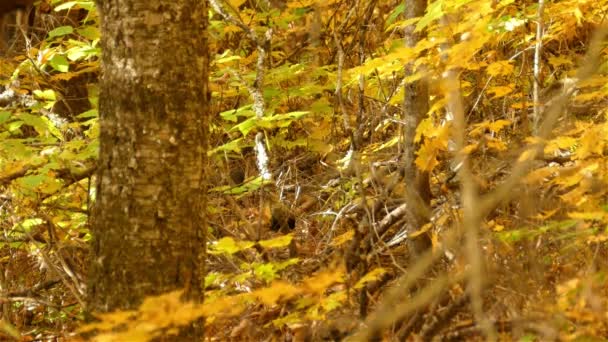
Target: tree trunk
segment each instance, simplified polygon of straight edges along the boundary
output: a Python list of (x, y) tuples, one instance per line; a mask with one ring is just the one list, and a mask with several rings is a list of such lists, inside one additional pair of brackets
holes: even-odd
[[(414, 142), (415, 132), (417, 127), (427, 114), (429, 107), (429, 99), (427, 81), (423, 78), (406, 84), (403, 108), (405, 126), (404, 131), (404, 159), (405, 179), (408, 189), (409, 233), (413, 233), (429, 222), (428, 214), (426, 209), (430, 206), (430, 188), (428, 172), (418, 170), (415, 164), (415, 152), (419, 146)], [(405, 0), (405, 20), (423, 16), (427, 4), (427, 0)], [(418, 254), (428, 249), (432, 245), (428, 234), (423, 234), (415, 238), (408, 238), (410, 251), (414, 254)], [(405, 46), (413, 48), (422, 37), (422, 33), (414, 31), (416, 25), (410, 25), (405, 28)], [(416, 72), (413, 61), (405, 66), (406, 75), (410, 75)]]
[(208, 120), (207, 116), (208, 88), (207, 13), (206, 0), (97, 0), (101, 18), (103, 58), (99, 105), (100, 119), (100, 150), (95, 203), (93, 210), (91, 230), (94, 236), (88, 288), (88, 309), (95, 312), (104, 312), (119, 309), (132, 309), (138, 306), (144, 297), (182, 288), (186, 289), (188, 299), (201, 300), (204, 270), (206, 229), (205, 213), (206, 203), (206, 185), (203, 171), (206, 164)]

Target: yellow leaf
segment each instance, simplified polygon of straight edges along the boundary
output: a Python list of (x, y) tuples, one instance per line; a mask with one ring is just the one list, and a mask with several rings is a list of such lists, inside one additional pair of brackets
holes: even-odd
[(540, 220), (546, 220), (553, 216), (554, 215), (559, 211), (559, 208), (556, 208), (556, 209), (544, 211), (542, 211), (535, 215), (534, 218)]
[(276, 303), (281, 299), (288, 299), (299, 294), (300, 292), (297, 288), (290, 284), (286, 282), (282, 281), (274, 281), (270, 287), (265, 288), (254, 291), (252, 294), (265, 305), (270, 306), (274, 305)]
[(600, 221), (604, 221), (608, 218), (608, 214), (604, 211), (594, 211), (592, 212), (572, 212), (568, 213), (568, 217), (575, 219), (591, 220)]
[(16, 341), (18, 341), (22, 340), (21, 337), (21, 333), (11, 324), (3, 319), (0, 319), (0, 331), (7, 335), (11, 337)]
[(318, 2), (318, 0), (300, 0), (296, 1), (287, 1), (287, 7), (290, 8), (302, 8), (310, 6)]
[(94, 323), (88, 324), (80, 328), (78, 331), (83, 333), (88, 332), (95, 330), (105, 331), (113, 329), (118, 326), (125, 324), (130, 321), (137, 316), (137, 311), (132, 310), (130, 311), (120, 311), (102, 314), (95, 316), (101, 321)]
[(230, 33), (241, 32), (242, 30), (242, 29), (235, 25), (226, 25), (223, 29), (223, 33)]
[(509, 76), (513, 73), (514, 67), (511, 63), (511, 61), (499, 61), (491, 64), (486, 68), (486, 70), (489, 75), (494, 77), (499, 76)]
[(511, 125), (511, 121), (510, 120), (506, 120), (502, 119), (501, 120), (497, 120), (489, 124), (489, 129), (494, 132), (497, 133), (499, 133), (503, 128), (508, 126)]
[(324, 141), (313, 139), (309, 139), (307, 143), (307, 145), (310, 151), (316, 152), (324, 154), (327, 154), (333, 151), (333, 145), (325, 143)]
[(415, 143), (419, 143), (421, 140), (422, 136), (427, 136), (427, 137), (431, 136), (431, 132), (435, 129), (434, 126), (432, 118), (428, 117), (424, 119), (423, 119), (420, 123), (416, 129), (416, 132), (414, 140)]
[(496, 133), (498, 133), (505, 127), (511, 124), (511, 120), (505, 120), (501, 119), (493, 122), (485, 121), (474, 125), (474, 127), (469, 134), (472, 137), (478, 137), (485, 133), (489, 131)]
[(387, 270), (383, 268), (379, 267), (379, 268), (374, 269), (363, 276), (354, 286), (355, 289), (360, 289), (364, 287), (368, 282), (371, 282), (377, 280), (383, 275), (388, 272), (387, 271)]
[(323, 271), (304, 281), (304, 287), (309, 293), (318, 295), (323, 293), (328, 288), (332, 285), (336, 283), (342, 283), (344, 276), (344, 269), (342, 268), (324, 271)]
[(575, 206), (579, 206), (582, 205), (588, 201), (588, 197), (584, 195), (584, 190), (578, 187), (576, 188), (575, 188), (571, 191), (563, 195), (560, 195), (560, 197), (563, 201), (567, 203)]
[(601, 137), (603, 132), (599, 132), (595, 128), (586, 132), (583, 136), (580, 141), (580, 145), (575, 152), (574, 159), (585, 159), (595, 154), (598, 155), (602, 155), (604, 147), (606, 143), (604, 139), (598, 139), (598, 137)]
[(496, 87), (492, 87), (488, 88), (487, 92), (490, 94), (494, 94), (491, 99), (497, 99), (505, 96), (511, 93), (514, 89), (510, 86), (494, 86)]
[(393, 147), (394, 146), (399, 143), (399, 137), (396, 136), (381, 144), (376, 144), (370, 145), (370, 152), (378, 152), (387, 148)]
[(504, 230), (504, 226), (496, 223), (492, 228), (494, 230), (492, 231), (499, 232), (501, 231)]
[(447, 103), (447, 99), (446, 98), (442, 98), (440, 99), (435, 101), (428, 112), (430, 114), (438, 114), (443, 113), (443, 111), (445, 108)]
[(501, 152), (499, 151), (503, 151), (507, 150), (507, 145), (502, 141), (496, 139), (492, 139), (487, 141), (487, 145), (489, 149), (495, 150)]
[(474, 143), (466, 146), (462, 149), (462, 154), (467, 155), (475, 151), (478, 147), (478, 143)]
[(521, 162), (534, 159), (536, 155), (535, 151), (531, 149), (527, 149), (519, 156), (518, 161), (519, 162)]
[(245, 0), (228, 0), (228, 2), (232, 7), (232, 8), (236, 10), (237, 9), (243, 4), (247, 1)]
[(563, 65), (572, 65), (573, 63), (572, 61), (564, 57), (560, 56), (551, 56), (553, 57), (549, 57), (549, 64), (550, 64), (555, 68), (557, 68)]
[(523, 109), (531, 107), (532, 102), (527, 101), (525, 102), (516, 102), (510, 105), (511, 108), (514, 109)]
[(423, 72), (417, 72), (415, 73), (410, 75), (404, 78), (404, 82), (407, 83), (411, 83), (421, 79), (426, 74)]
[(418, 154), (415, 163), (420, 170), (425, 171), (430, 171), (434, 169), (438, 165), (437, 154), (438, 151), (429, 144), (426, 143), (418, 149)]
[(584, 16), (580, 8), (577, 6), (573, 11), (577, 21), (577, 25), (581, 25), (582, 21), (584, 20)]
[(583, 103), (590, 102), (603, 99), (607, 96), (606, 90), (602, 89), (600, 89), (600, 90), (582, 93), (576, 95), (574, 99), (575, 103)]
[(552, 176), (555, 171), (554, 168), (550, 167), (545, 167), (547, 168), (542, 168), (535, 170), (531, 172), (525, 177), (524, 182), (527, 184), (539, 184), (546, 181)]
[(265, 248), (279, 248), (284, 247), (289, 245), (293, 239), (293, 234), (287, 234), (272, 239), (259, 241), (260, 246), (264, 247)]
[(332, 239), (331, 244), (334, 247), (343, 245), (343, 244), (348, 242), (351, 241), (354, 235), (354, 231), (355, 230), (351, 229), (344, 233)]
[(576, 139), (571, 137), (561, 136), (548, 142), (544, 149), (544, 153), (551, 155), (560, 150), (568, 150), (576, 145)]
[(246, 249), (253, 247), (256, 243), (249, 241), (238, 241), (230, 237), (225, 237), (213, 243), (210, 247), (208, 252), (211, 254), (233, 254)]
[(432, 227), (432, 223), (428, 223), (424, 225), (423, 226), (423, 227), (417, 231), (411, 234), (408, 234), (408, 238), (414, 238), (423, 234), (430, 230)]

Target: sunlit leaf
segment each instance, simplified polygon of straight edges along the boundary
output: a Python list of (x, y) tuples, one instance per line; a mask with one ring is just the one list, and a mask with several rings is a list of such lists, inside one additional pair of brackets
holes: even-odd
[(381, 267), (378, 267), (369, 272), (359, 279), (359, 280), (354, 286), (355, 289), (360, 289), (366, 285), (367, 283), (375, 281), (380, 279), (383, 275), (387, 273), (387, 270)]
[(509, 76), (513, 73), (514, 67), (512, 63), (512, 61), (499, 61), (491, 64), (486, 68), (486, 72), (491, 76), (495, 77), (500, 76)]
[(608, 213), (607, 213), (603, 211), (594, 211), (590, 212), (571, 212), (567, 214), (571, 218), (576, 219), (591, 220), (607, 222), (608, 220)]
[(49, 60), (49, 64), (54, 69), (60, 72), (65, 72), (69, 71), (69, 63), (66, 57), (62, 55), (56, 54)]
[(432, 22), (444, 16), (446, 14), (442, 10), (442, 6), (444, 2), (443, 0), (438, 0), (430, 3), (427, 7), (426, 13), (424, 17), (422, 17), (416, 26), (416, 31), (420, 31), (426, 28)]
[(511, 86), (494, 86), (496, 87), (491, 87), (486, 91), (490, 94), (493, 94), (492, 99), (495, 99), (503, 97), (513, 92), (514, 88)]
[(340, 268), (341, 269), (329, 270), (323, 271), (306, 280), (303, 285), (304, 285), (306, 289), (312, 293), (318, 294), (322, 293), (330, 286), (334, 284), (343, 282), (344, 276), (344, 270)]
[(210, 244), (209, 249), (209, 254), (233, 254), (252, 247), (256, 244), (250, 241), (237, 241), (230, 237), (225, 237), (215, 242)]
[(417, 156), (415, 162), (417, 167), (421, 170), (426, 171), (430, 171), (434, 169), (439, 163), (437, 159), (438, 151), (432, 144), (425, 143), (423, 146), (421, 146), (417, 153)]
[(0, 124), (2, 124), (7, 121), (11, 117), (11, 113), (7, 111), (0, 111)]
[(331, 242), (332, 246), (339, 246), (343, 245), (343, 244), (351, 241), (354, 235), (354, 230), (350, 229), (352, 230), (348, 230), (342, 234), (333, 238)]
[(264, 305), (271, 306), (278, 302), (279, 300), (284, 299), (282, 300), (288, 299), (299, 294), (300, 290), (288, 283), (283, 281), (274, 281), (269, 287), (257, 290), (252, 293), (257, 299), (261, 301)]
[(293, 239), (293, 234), (285, 234), (287, 235), (282, 235), (272, 239), (268, 240), (263, 240), (259, 241), (260, 246), (264, 247), (265, 248), (278, 248), (285, 247), (289, 245)]
[(51, 30), (48, 34), (49, 38), (51, 38), (71, 34), (74, 32), (74, 28), (71, 26), (61, 26)]

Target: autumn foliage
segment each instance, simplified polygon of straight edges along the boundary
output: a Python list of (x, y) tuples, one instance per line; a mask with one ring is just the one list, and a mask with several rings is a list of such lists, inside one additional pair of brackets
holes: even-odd
[[(429, 0), (424, 16), (403, 20), (409, 1), (375, 0), (276, 1), (210, 0), (209, 38), (211, 106), (209, 161), (204, 174), (209, 187), (207, 212), (209, 236), (204, 304), (184, 302), (180, 291), (147, 298), (137, 310), (108, 313), (85, 320), (85, 305), (91, 207), (95, 202), (95, 172), (99, 142), (97, 82), (100, 60), (98, 14), (93, 1), (43, 1), (52, 10), (39, 12), (26, 45), (23, 36), (8, 30), (9, 46), (0, 58), (0, 311), (0, 339), (33, 340), (51, 337), (105, 341), (145, 341), (177, 332), (177, 328), (205, 316), (206, 337), (211, 340), (429, 340), (600, 340), (608, 336), (608, 82), (605, 17), (607, 0), (514, 1), (510, 0)], [(429, 111), (415, 130), (416, 169), (429, 175), (430, 205), (413, 209), (412, 186), (403, 180), (404, 126), (409, 117), (403, 106), (406, 85), (420, 81), (428, 86)], [(406, 241), (427, 234), (433, 245), (423, 253), (411, 253)], [(408, 231), (408, 209), (424, 211), (429, 223)], [(404, 42), (405, 27), (414, 27), (423, 37), (409, 48)], [(267, 175), (260, 160), (261, 145), (268, 157)]]

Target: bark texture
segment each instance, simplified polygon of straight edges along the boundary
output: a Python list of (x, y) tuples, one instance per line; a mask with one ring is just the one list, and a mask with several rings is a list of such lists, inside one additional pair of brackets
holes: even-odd
[[(404, 159), (405, 181), (408, 186), (409, 232), (413, 233), (429, 222), (427, 209), (430, 205), (429, 173), (418, 170), (415, 164), (416, 157), (415, 153), (419, 146), (414, 141), (416, 128), (426, 115), (429, 109), (429, 102), (428, 85), (424, 77), (422, 79), (406, 84), (403, 108), (405, 126), (404, 131)], [(427, 5), (427, 0), (405, 0), (405, 19), (409, 19), (423, 16)], [(409, 238), (409, 249), (415, 254), (421, 253), (431, 246), (429, 235), (423, 234), (415, 238)], [(410, 25), (405, 28), (405, 46), (413, 48), (424, 35), (420, 32), (415, 32), (415, 25)], [(410, 62), (405, 67), (406, 75), (410, 75), (420, 71), (415, 69), (414, 63)]]
[(186, 288), (189, 299), (202, 299), (205, 250), (205, 198), (206, 188), (204, 177), (207, 145), (208, 59), (206, 30), (207, 22), (206, 0), (98, 0), (101, 19), (103, 56), (99, 106), (100, 118), (100, 156), (97, 179), (96, 198), (92, 221), (93, 244), (88, 289), (89, 311), (100, 312), (138, 307), (144, 297), (182, 288)]

